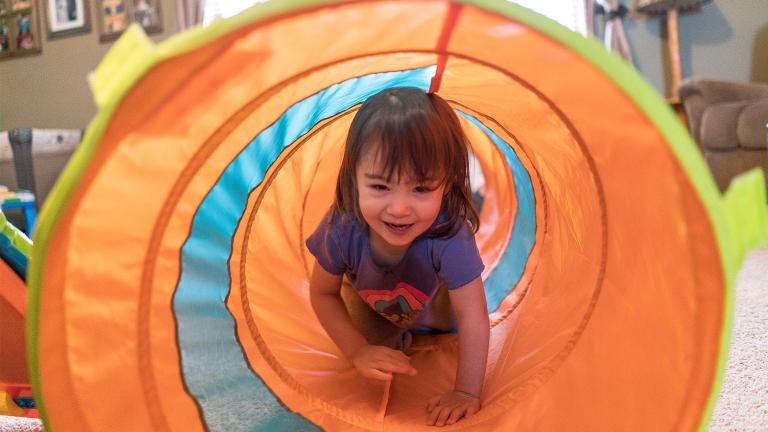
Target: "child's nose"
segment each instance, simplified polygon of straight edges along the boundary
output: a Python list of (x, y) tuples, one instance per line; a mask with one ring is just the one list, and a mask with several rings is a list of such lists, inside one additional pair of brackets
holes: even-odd
[(411, 211), (411, 207), (408, 200), (402, 199), (395, 199), (390, 202), (387, 210), (391, 216), (400, 217), (408, 216)]

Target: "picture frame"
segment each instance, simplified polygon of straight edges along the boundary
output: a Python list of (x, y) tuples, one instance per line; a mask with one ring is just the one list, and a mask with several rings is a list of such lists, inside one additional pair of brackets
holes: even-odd
[(97, 17), (100, 39), (101, 43), (116, 40), (131, 23), (138, 23), (144, 30), (148, 34), (158, 33), (163, 31), (161, 10), (160, 6), (161, 0), (94, 0), (97, 5)]
[(91, 31), (90, 14), (90, 9), (88, 4), (88, 0), (43, 0), (45, 3), (44, 11), (45, 10), (48, 35), (48, 39), (54, 39), (69, 36), (74, 34), (87, 33)]
[(38, 0), (0, 0), (0, 59), (12, 58), (35, 54), (39, 54), (42, 50), (39, 22)]
[[(10, 26), (8, 20), (10, 18), (6, 14), (7, 10), (0, 9), (0, 58), (10, 57), (11, 53), (11, 33)], [(1, 3), (4, 0), (0, 0)]]
[(116, 40), (131, 23), (131, 18), (129, 9), (128, 0), (95, 0), (96, 8), (96, 18), (100, 41), (104, 42)]
[(138, 23), (144, 29), (145, 33), (149, 34), (162, 32), (162, 18), (160, 6), (160, 0), (129, 0), (129, 4), (132, 15), (132, 21)]

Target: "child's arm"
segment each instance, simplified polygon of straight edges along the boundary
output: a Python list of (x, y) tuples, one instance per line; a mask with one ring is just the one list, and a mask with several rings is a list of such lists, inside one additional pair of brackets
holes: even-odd
[(431, 399), (427, 407), (429, 413), (427, 425), (439, 426), (453, 424), (462, 418), (468, 418), (480, 409), (480, 400), (486, 368), (489, 344), (490, 328), (485, 297), (482, 280), (478, 277), (468, 284), (460, 288), (448, 291), (453, 309), (457, 319), (459, 346), (458, 364), (454, 391)]
[(409, 358), (402, 352), (381, 346), (369, 345), (366, 340), (354, 326), (340, 296), (340, 291), (342, 276), (329, 273), (315, 262), (310, 282), (310, 298), (312, 306), (321, 324), (331, 338), (355, 367), (364, 377), (382, 380), (390, 380), (392, 373), (400, 373), (412, 375), (416, 375), (416, 370), (411, 366)]

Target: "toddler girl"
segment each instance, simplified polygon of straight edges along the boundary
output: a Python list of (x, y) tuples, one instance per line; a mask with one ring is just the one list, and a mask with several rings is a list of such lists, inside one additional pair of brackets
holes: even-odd
[(489, 324), (481, 275), (484, 268), (474, 238), (479, 223), (469, 190), (467, 141), (455, 113), (443, 99), (418, 88), (389, 88), (369, 98), (360, 108), (351, 125), (337, 182), (334, 205), (307, 241), (307, 246), (316, 259), (310, 282), (310, 296), (313, 309), (325, 330), (362, 376), (382, 380), (391, 379), (393, 373), (412, 375), (417, 373), (406, 354), (413, 333), (458, 332), (458, 367), (453, 391), (432, 398), (427, 405), (429, 425), (443, 426), (471, 416), (479, 410), (488, 350)]

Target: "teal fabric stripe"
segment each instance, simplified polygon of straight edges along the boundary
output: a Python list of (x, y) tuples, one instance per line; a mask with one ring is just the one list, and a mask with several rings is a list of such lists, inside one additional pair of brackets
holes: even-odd
[(189, 392), (199, 405), (204, 420), (210, 431), (297, 430), (318, 430), (314, 425), (284, 407), (250, 368), (236, 335), (234, 319), (224, 304), (230, 287), (230, 277), (227, 264), (231, 251), (233, 237), (239, 221), (243, 215), (249, 192), (262, 182), (268, 168), (285, 148), (293, 143), (320, 121), (334, 116), (362, 102), (370, 96), (386, 88), (398, 86), (410, 86), (428, 89), (436, 66), (417, 69), (367, 75), (341, 82), (293, 105), (273, 124), (253, 139), (229, 165), (201, 203), (194, 217), (190, 235), (181, 250), (181, 275), (173, 300), (173, 309), (176, 317), (183, 376)]
[(526, 264), (533, 248), (536, 236), (535, 199), (530, 176), (511, 146), (491, 130), (474, 117), (458, 110), (458, 113), (484, 132), (501, 151), (508, 167), (513, 175), (515, 192), (518, 203), (518, 207), (510, 240), (497, 265), (484, 282), (488, 312), (491, 313), (497, 309), (503, 300), (514, 288), (520, 280), (524, 272)]

